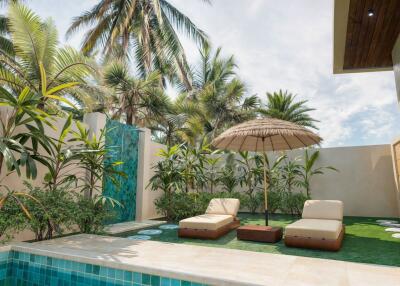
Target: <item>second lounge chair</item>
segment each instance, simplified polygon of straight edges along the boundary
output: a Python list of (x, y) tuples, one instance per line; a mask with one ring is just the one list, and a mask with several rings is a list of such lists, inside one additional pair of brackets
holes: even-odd
[(343, 223), (343, 202), (335, 200), (307, 200), (304, 205), (303, 211), (301, 219), (289, 225), (285, 229), (285, 245), (293, 247), (308, 248), (334, 251), (338, 251), (341, 247), (342, 242), (345, 230)]

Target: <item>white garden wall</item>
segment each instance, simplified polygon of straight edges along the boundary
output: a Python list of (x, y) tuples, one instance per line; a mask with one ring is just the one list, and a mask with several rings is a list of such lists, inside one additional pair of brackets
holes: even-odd
[[(312, 199), (332, 199), (343, 200), (345, 207), (345, 215), (350, 216), (395, 217), (399, 216), (399, 201), (394, 176), (391, 149), (391, 145), (386, 145), (361, 146), (351, 147), (321, 148), (319, 160), (317, 161), (316, 166), (333, 166), (339, 170), (339, 172), (327, 170), (324, 175), (318, 175), (313, 177), (311, 183)], [(151, 199), (142, 201), (143, 207), (147, 212), (143, 214), (143, 219), (152, 218), (156, 212)], [(302, 150), (288, 151), (288, 156), (292, 158), (303, 155)], [(158, 161), (153, 157), (146, 162)], [(270, 157), (278, 154), (269, 154)], [(151, 156), (155, 156), (155, 150)], [(237, 191), (241, 190), (239, 185)], [(152, 214), (147, 217), (147, 213)]]

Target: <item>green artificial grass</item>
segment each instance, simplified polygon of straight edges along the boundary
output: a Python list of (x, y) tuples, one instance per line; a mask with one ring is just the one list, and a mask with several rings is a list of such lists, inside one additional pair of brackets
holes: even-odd
[[(153, 240), (176, 243), (235, 249), (250, 251), (273, 253), (329, 259), (376, 264), (395, 266), (400, 266), (400, 240), (390, 237), (394, 233), (384, 231), (386, 227), (377, 225), (376, 220), (381, 218), (353, 217), (345, 217), (344, 221), (346, 228), (346, 232), (341, 251), (335, 252), (285, 247), (283, 240), (278, 243), (272, 244), (236, 240), (236, 231), (232, 231), (226, 235), (217, 240), (184, 239), (177, 237), (177, 230), (164, 230), (162, 234), (154, 237)], [(297, 220), (299, 218), (288, 215), (270, 215), (270, 226), (279, 226), (283, 227)], [(264, 225), (264, 219), (262, 215), (239, 214), (241, 225)], [(136, 233), (127, 233), (122, 236), (129, 236)]]

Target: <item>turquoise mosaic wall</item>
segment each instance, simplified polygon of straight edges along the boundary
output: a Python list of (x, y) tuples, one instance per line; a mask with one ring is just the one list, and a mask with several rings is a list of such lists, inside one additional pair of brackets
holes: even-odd
[(125, 172), (127, 178), (120, 177), (120, 184), (119, 188), (113, 184), (109, 178), (105, 177), (103, 184), (104, 194), (117, 200), (125, 207), (121, 208), (115, 208), (116, 218), (108, 223), (113, 223), (130, 221), (135, 219), (136, 205), (137, 170), (138, 164), (138, 154), (139, 130), (135, 127), (127, 125), (111, 120), (107, 120), (106, 127), (107, 132), (105, 142), (107, 147), (110, 151), (110, 156), (106, 159), (104, 164), (109, 164), (118, 161), (124, 162), (122, 165), (117, 166), (118, 170)]
[(207, 286), (203, 284), (142, 273), (128, 271), (91, 264), (82, 263), (61, 259), (14, 251), (0, 253), (0, 286), (17, 286), (21, 285), (32, 286), (46, 285), (51, 286)]

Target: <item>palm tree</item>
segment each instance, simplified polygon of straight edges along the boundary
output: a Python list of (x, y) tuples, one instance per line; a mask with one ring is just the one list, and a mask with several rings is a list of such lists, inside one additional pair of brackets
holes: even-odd
[(194, 23), (166, 0), (102, 0), (93, 7), (75, 18), (67, 32), (68, 37), (78, 30), (88, 26), (89, 28), (82, 42), (82, 50), (86, 53), (92, 53), (100, 47), (105, 55), (116, 51), (124, 56), (132, 55), (136, 61), (137, 67), (143, 76), (155, 70), (159, 70), (171, 80), (178, 78), (187, 88), (191, 88), (191, 80), (188, 75), (189, 69), (184, 51), (176, 31), (182, 32), (201, 45), (207, 38), (204, 32), (197, 27)]
[(284, 120), (296, 123), (303, 126), (318, 129), (314, 123), (319, 121), (312, 118), (308, 113), (316, 109), (306, 107), (307, 100), (295, 102), (296, 96), (286, 91), (279, 90), (279, 92), (267, 93), (267, 104), (259, 110), (260, 114), (270, 117)]
[[(256, 96), (245, 97), (246, 88), (244, 84), (238, 77), (235, 70), (237, 67), (233, 56), (226, 58), (221, 57), (221, 48), (218, 48), (213, 54), (209, 45), (206, 45), (200, 50), (201, 60), (197, 68), (193, 72), (193, 90), (186, 90), (188, 100), (190, 101), (200, 109), (202, 115), (192, 122), (193, 128), (200, 125), (204, 128), (202, 134), (213, 138), (227, 128), (234, 124), (250, 119), (255, 116), (255, 110), (258, 106), (258, 100)], [(200, 135), (196, 131), (195, 134)]]
[(161, 116), (165, 111), (168, 105), (168, 97), (164, 94), (163, 90), (160, 86), (161, 78), (161, 74), (157, 71), (150, 73), (144, 78), (136, 78), (129, 73), (129, 69), (126, 63), (121, 61), (115, 61), (105, 68), (104, 79), (106, 84), (115, 89), (115, 94), (112, 98), (112, 105), (111, 110), (114, 117), (119, 118), (125, 116), (127, 125), (131, 125), (135, 124), (141, 126), (149, 125), (151, 121)]
[[(15, 94), (19, 94), (27, 85), (33, 92), (40, 93), (42, 89), (42, 83), (46, 84), (46, 89), (49, 90), (61, 84), (69, 82), (79, 83), (79, 85), (64, 91), (60, 91), (60, 95), (72, 97), (79, 102), (89, 104), (92, 100), (92, 96), (89, 91), (90, 87), (87, 80), (94, 70), (92, 66), (94, 62), (79, 52), (70, 47), (58, 48), (57, 31), (55, 25), (51, 20), (43, 21), (34, 13), (24, 5), (12, 3), (9, 7), (8, 18), (1, 18), (0, 25), (0, 82)], [(41, 64), (46, 72), (47, 78), (43, 82), (40, 68)], [(51, 99), (47, 98), (43, 98), (42, 109), (45, 103), (49, 106)]]
[(11, 41), (8, 36), (9, 32), (7, 21), (8, 21), (6, 16), (2, 15), (0, 15), (0, 50), (10, 55), (14, 55), (14, 50), (13, 45)]
[(203, 114), (202, 110), (194, 102), (187, 99), (187, 93), (182, 93), (173, 100), (169, 99), (165, 106), (164, 112), (154, 120), (150, 128), (160, 143), (170, 146), (181, 143), (183, 141), (190, 143), (191, 145), (195, 145), (196, 134), (201, 134), (203, 131), (203, 127), (199, 123)]

